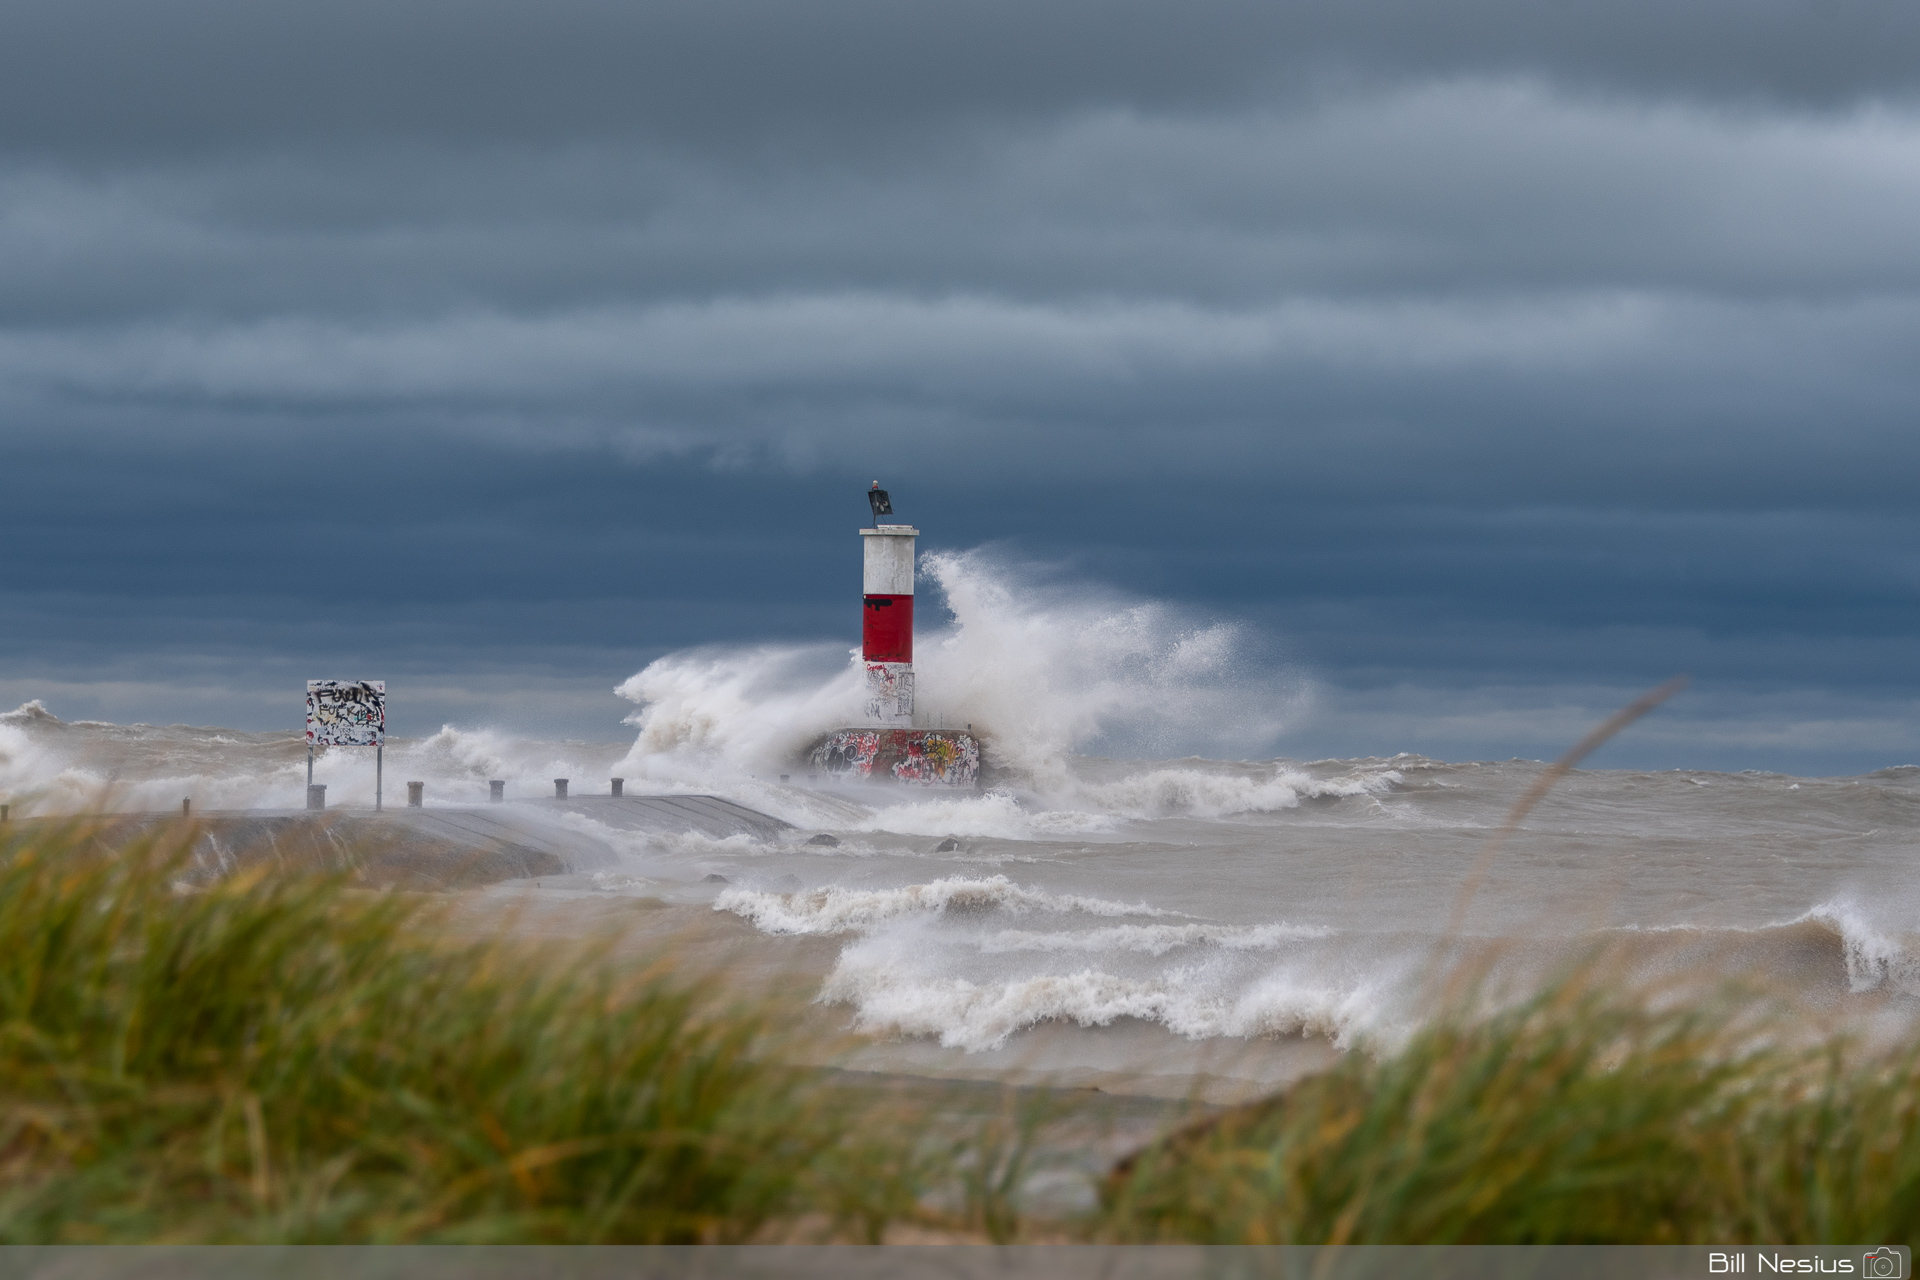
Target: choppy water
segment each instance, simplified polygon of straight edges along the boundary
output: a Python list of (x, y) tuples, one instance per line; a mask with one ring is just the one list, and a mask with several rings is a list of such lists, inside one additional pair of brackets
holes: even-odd
[[(734, 777), (711, 788), (797, 825), (785, 839), (651, 837), (600, 829), (615, 864), (587, 882), (600, 890), (714, 904), (772, 935), (830, 935), (840, 941), (839, 962), (823, 988), (868, 1031), (929, 1037), (965, 1051), (997, 1048), (1036, 1023), (1146, 1021), (1180, 1037), (1394, 1036), (1419, 1022), (1431, 972), (1464, 944), (1442, 935), (1470, 868), (1508, 808), (1543, 766), (1527, 761), (1455, 764), (1404, 757), (1348, 762), (1068, 759), (1065, 782), (1048, 794), (1012, 788), (967, 798)], [(1701, 963), (1830, 1004), (1862, 996), (1876, 1013), (1920, 996), (1920, 768), (1900, 767), (1856, 778), (1802, 779), (1761, 773), (1578, 771), (1562, 782), (1502, 851), (1464, 916), (1467, 938), (1511, 939), (1514, 965), (1545, 971), (1584, 942), (1613, 938), (1665, 964)], [(305, 754), (294, 736), (58, 722), (33, 709), (0, 718), (0, 763), (9, 795), (81, 799), (117, 779), (119, 807), (170, 807), (188, 793), (204, 808), (296, 804)], [(625, 744), (532, 743), (451, 731), (389, 749), (389, 778), (425, 778), (430, 805), (480, 803), (488, 777), (508, 777), (512, 794), (539, 794), (566, 775), (583, 791), (621, 765)], [(351, 799), (372, 800), (369, 762), (349, 757), (322, 761), (320, 773)], [(838, 845), (805, 843), (825, 831)]]
[[(1290, 694), (1285, 676), (1245, 676), (1242, 640), (1229, 629), (1191, 626), (1159, 607), (1086, 599), (1039, 608), (972, 561), (934, 563), (956, 618), (949, 631), (922, 639), (920, 668), (928, 718), (976, 725), (1002, 768), (1003, 786), (976, 796), (812, 785), (791, 762), (812, 735), (851, 720), (860, 695), (843, 649), (702, 650), (658, 661), (622, 688), (638, 705), (635, 742), (552, 743), (455, 728), (388, 748), (389, 794), (406, 778), (426, 781), (428, 805), (480, 803), (488, 778), (507, 778), (510, 795), (546, 794), (557, 776), (584, 792), (624, 775), (631, 790), (716, 792), (796, 824), (785, 839), (650, 837), (600, 828), (611, 862), (583, 882), (594, 892), (655, 895), (735, 913), (768, 935), (835, 938), (839, 957), (821, 992), (866, 1030), (990, 1054), (1044, 1024), (1131, 1027), (1165, 1037), (1220, 1041), (1305, 1034), (1343, 1044), (1401, 1036), (1432, 1010), (1432, 976), (1480, 940), (1505, 940), (1502, 972), (1525, 983), (1596, 941), (1610, 941), (1648, 971), (1730, 974), (1844, 1018), (1908, 1017), (1920, 1004), (1920, 767), (1826, 780), (1754, 773), (1578, 771), (1561, 782), (1501, 852), (1454, 935), (1447, 930), (1470, 869), (1506, 812), (1544, 766), (1530, 761), (1450, 763), (1417, 757), (1312, 762), (1096, 756), (1087, 747), (1193, 729), (1252, 737)], [(33, 704), (0, 717), (0, 792), (43, 809), (174, 807), (187, 795), (202, 809), (298, 805), (306, 758), (298, 735), (61, 722)], [(317, 767), (334, 803), (371, 803), (372, 763), (365, 752), (328, 754)]]

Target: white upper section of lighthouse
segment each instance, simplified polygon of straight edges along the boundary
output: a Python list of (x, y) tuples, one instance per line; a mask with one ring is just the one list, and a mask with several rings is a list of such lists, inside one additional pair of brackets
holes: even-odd
[(860, 529), (864, 539), (863, 595), (914, 595), (915, 541), (919, 531), (908, 525), (882, 525)]

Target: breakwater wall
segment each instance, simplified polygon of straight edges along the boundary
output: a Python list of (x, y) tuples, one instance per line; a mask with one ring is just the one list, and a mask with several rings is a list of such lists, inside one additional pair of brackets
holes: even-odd
[(439, 890), (472, 888), (507, 880), (594, 870), (613, 864), (613, 853), (584, 823), (567, 820), (572, 814), (617, 831), (669, 834), (698, 833), (720, 838), (743, 834), (769, 840), (792, 828), (785, 822), (720, 797), (705, 795), (593, 796), (443, 808), (210, 811), (189, 816), (142, 814), (15, 820), (0, 828), (0, 838), (18, 840), (46, 827), (82, 825), (92, 840), (113, 848), (175, 829), (190, 839), (188, 876), (214, 878), (265, 863), (294, 872), (347, 872), (370, 887)]

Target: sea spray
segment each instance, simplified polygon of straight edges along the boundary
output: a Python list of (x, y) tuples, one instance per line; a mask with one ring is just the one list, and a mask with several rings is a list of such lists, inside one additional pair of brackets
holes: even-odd
[[(15, 805), (15, 816), (99, 812), (177, 811), (182, 798), (191, 798), (197, 811), (302, 808), (306, 782), (306, 747), (297, 728), (267, 733), (180, 725), (161, 726), (62, 720), (37, 701), (0, 715), (0, 797)], [(624, 748), (617, 744), (556, 743), (527, 739), (499, 729), (445, 727), (423, 739), (390, 738), (384, 755), (389, 801), (393, 796), (396, 777), (423, 780), (428, 807), (485, 803), (489, 778), (508, 779), (512, 799), (549, 793), (553, 777), (577, 778), (584, 789), (608, 774)], [(375, 790), (375, 754), (367, 749), (339, 748), (320, 751), (314, 762), (314, 781), (328, 786), (330, 807), (372, 807)]]
[(1270, 813), (1299, 807), (1304, 801), (1330, 797), (1380, 796), (1404, 778), (1395, 768), (1357, 769), (1334, 778), (1321, 779), (1296, 768), (1276, 764), (1258, 775), (1226, 774), (1204, 767), (1207, 762), (1195, 761), (1188, 767), (1145, 768), (1109, 782), (1074, 782), (1070, 791), (1077, 801), (1103, 813), (1135, 819), (1175, 815), (1214, 819), (1239, 814)]
[(1904, 936), (1873, 921), (1870, 912), (1852, 899), (1842, 898), (1822, 903), (1788, 925), (1806, 921), (1824, 925), (1839, 935), (1843, 949), (1849, 988), (1856, 994), (1884, 989), (1906, 996), (1920, 996), (1920, 928), (1914, 928), (1920, 921), (1910, 921)]
[(1169, 755), (1182, 750), (1256, 756), (1275, 739), (1304, 697), (1305, 683), (1296, 673), (1264, 667), (1253, 657), (1262, 639), (1245, 624), (1199, 619), (1165, 602), (1129, 600), (1082, 585), (1047, 580), (977, 551), (927, 554), (922, 565), (944, 597), (954, 625), (922, 645), (918, 658), (924, 708), (945, 723), (971, 723), (989, 738), (994, 766), (1038, 792), (1056, 792), (1069, 782), (1067, 762), (1075, 752)]
[(956, 876), (895, 889), (865, 890), (836, 887), (796, 893), (769, 893), (740, 890), (724, 891), (715, 902), (715, 910), (731, 911), (752, 921), (764, 932), (790, 934), (834, 934), (861, 930), (896, 918), (926, 915), (978, 916), (990, 912), (1014, 914), (1079, 912), (1098, 917), (1159, 916), (1169, 914), (1141, 903), (1129, 904), (1082, 896), (1054, 894), (1021, 886), (1002, 874), (984, 878)]
[[(1130, 600), (1037, 576), (978, 552), (926, 554), (920, 566), (948, 611), (948, 626), (923, 631), (915, 651), (922, 724), (957, 728), (969, 724), (987, 741), (990, 767), (1015, 788), (1047, 796), (1071, 786), (1070, 758), (1077, 752), (1205, 750), (1253, 756), (1271, 743), (1305, 697), (1305, 682), (1295, 673), (1255, 661), (1263, 639), (1243, 624), (1197, 619), (1164, 602)], [(806, 746), (832, 729), (859, 722), (863, 687), (856, 654), (835, 645), (762, 646), (687, 650), (658, 659), (619, 687), (619, 694), (641, 705), (631, 719), (640, 732), (622, 767), (630, 774), (680, 786), (698, 778), (711, 787), (739, 778), (791, 769)]]
[(1344, 1047), (1363, 1034), (1385, 1042), (1403, 1036), (1416, 1024), (1409, 1014), (1413, 990), (1406, 964), (1376, 965), (1343, 973), (1307, 955), (1287, 955), (1285, 946), (1313, 938), (1283, 929), (1241, 934), (1225, 947), (1226, 938), (1189, 938), (1171, 962), (1159, 948), (1108, 950), (1099, 962), (1084, 954), (1050, 956), (1066, 963), (1037, 963), (1028, 955), (1022, 968), (983, 969), (967, 940), (936, 938), (928, 927), (902, 923), (876, 931), (847, 945), (821, 990), (821, 1000), (850, 1006), (855, 1027), (870, 1034), (926, 1036), (971, 1054), (1000, 1048), (1021, 1031), (1049, 1021), (1104, 1027), (1125, 1018), (1154, 1024), (1191, 1040), (1316, 1034)]
[(749, 647), (716, 646), (677, 652), (658, 659), (620, 685), (617, 694), (641, 705), (629, 720), (640, 732), (620, 767), (630, 776), (674, 784), (722, 785), (757, 773), (791, 770), (806, 747), (829, 729), (858, 721), (862, 692), (861, 675), (844, 647), (825, 645), (766, 645)]
[[(1259, 662), (1259, 634), (1149, 602), (1113, 599), (975, 554), (928, 557), (923, 573), (951, 611), (946, 628), (923, 633), (917, 655), (926, 717), (983, 732), (1002, 772), (974, 795), (818, 785), (791, 762), (816, 735), (858, 716), (859, 674), (846, 645), (718, 647), (672, 653), (627, 681), (637, 733), (625, 743), (539, 743), (492, 726), (455, 727), (389, 748), (387, 775), (426, 780), (427, 806), (484, 803), (486, 779), (507, 778), (509, 800), (551, 795), (551, 778), (569, 777), (582, 798), (624, 775), (628, 794), (710, 792), (789, 822), (794, 830), (727, 838), (623, 830), (613, 807), (558, 818), (560, 833), (610, 853), (559, 888), (721, 907), (770, 936), (829, 938), (837, 957), (818, 994), (843, 1005), (856, 1027), (972, 1053), (1008, 1045), (1038, 1025), (1141, 1024), (1109, 1035), (1061, 1034), (1092, 1055), (1151, 1036), (1241, 1040), (1306, 1033), (1340, 1044), (1393, 1044), (1431, 1015), (1430, 978), (1471, 946), (1499, 950), (1503, 988), (1521, 992), (1594, 946), (1621, 940), (1647, 972), (1738, 975), (1843, 1018), (1900, 1017), (1914, 1005), (1920, 882), (1912, 861), (1912, 815), (1920, 812), (1920, 770), (1894, 769), (1853, 779), (1582, 770), (1565, 777), (1510, 841), (1461, 938), (1440, 937), (1446, 908), (1489, 834), (1543, 767), (1534, 761), (1451, 763), (1404, 755), (1362, 760), (1254, 759), (1300, 699), (1286, 671)], [(0, 717), (0, 785), (78, 805), (111, 780), (127, 808), (297, 803), (305, 756), (296, 734), (63, 723), (40, 707)], [(332, 752), (317, 767), (336, 802), (370, 804), (373, 763), (365, 753)]]
[[(781, 893), (729, 888), (717, 897), (714, 909), (736, 913), (771, 935), (852, 935), (820, 992), (822, 1000), (852, 1007), (855, 1027), (875, 1035), (930, 1035), (947, 1047), (976, 1052), (1001, 1047), (1020, 1030), (1051, 1020), (1097, 1027), (1125, 1018), (1154, 1022), (1185, 1038), (1311, 1033), (1344, 1043), (1360, 1031), (1383, 1032), (1406, 1019), (1411, 959), (1381, 964), (1376, 943), (1361, 944), (1372, 962), (1356, 966), (1341, 959), (1356, 943), (1324, 928), (1278, 922), (1248, 927), (1195, 923), (1146, 904), (1051, 892), (996, 876), (947, 878), (889, 889), (865, 890), (838, 887)], [(1045, 921), (1046, 928), (1008, 926), (1008, 920)]]

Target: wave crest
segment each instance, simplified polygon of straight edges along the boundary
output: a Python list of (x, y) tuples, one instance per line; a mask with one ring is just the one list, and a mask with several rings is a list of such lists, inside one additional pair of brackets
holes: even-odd
[(1856, 904), (1843, 900), (1831, 900), (1810, 910), (1793, 923), (1814, 923), (1827, 927), (1839, 936), (1850, 990), (1857, 994), (1884, 988), (1905, 995), (1920, 995), (1920, 951), (1912, 934), (1902, 938), (1891, 935), (1876, 926)]
[(1272, 972), (1244, 987), (1221, 983), (1202, 966), (1176, 968), (1149, 975), (1127, 976), (1093, 965), (1070, 972), (1033, 974), (999, 982), (977, 982), (964, 977), (926, 972), (904, 953), (911, 941), (892, 936), (847, 947), (821, 990), (820, 1000), (854, 1007), (854, 1028), (868, 1034), (936, 1037), (942, 1046), (977, 1053), (1001, 1048), (1018, 1032), (1046, 1022), (1069, 1022), (1085, 1027), (1108, 1026), (1121, 1019), (1148, 1020), (1190, 1040), (1314, 1034), (1345, 1048), (1364, 1035), (1381, 1033), (1392, 1021), (1394, 977), (1347, 984), (1285, 970)]
[(791, 892), (767, 892), (744, 889), (726, 889), (715, 900), (714, 909), (739, 914), (765, 933), (787, 935), (825, 935), (864, 931), (905, 917), (930, 917), (997, 912), (1015, 914), (1042, 912), (1061, 914), (1076, 912), (1105, 917), (1160, 916), (1174, 914), (1140, 904), (1124, 904), (1096, 898), (1054, 894), (1021, 886), (1002, 874), (984, 878), (956, 876), (894, 889), (866, 890), (837, 887)]
[(1318, 779), (1304, 772), (1279, 765), (1271, 776), (1261, 778), (1197, 768), (1159, 768), (1108, 782), (1082, 784), (1074, 790), (1074, 800), (1115, 816), (1138, 819), (1175, 815), (1209, 818), (1245, 813), (1269, 813), (1295, 808), (1308, 799), (1381, 795), (1403, 780), (1396, 770), (1349, 774), (1333, 779)]

